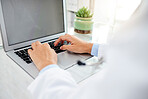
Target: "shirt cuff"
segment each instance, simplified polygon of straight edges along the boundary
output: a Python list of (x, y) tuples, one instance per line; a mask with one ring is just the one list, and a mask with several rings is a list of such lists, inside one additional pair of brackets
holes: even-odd
[(93, 44), (92, 50), (91, 51), (91, 55), (95, 56), (99, 56), (98, 55), (99, 44)]
[(39, 73), (39, 75), (47, 70), (51, 68), (59, 68), (59, 66), (55, 64), (51, 64), (53, 65), (49, 65), (43, 68)]

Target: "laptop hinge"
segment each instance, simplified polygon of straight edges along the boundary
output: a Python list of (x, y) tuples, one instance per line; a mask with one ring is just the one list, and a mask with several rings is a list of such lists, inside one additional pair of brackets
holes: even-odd
[[(30, 47), (32, 45), (27, 45), (29, 46), (26, 46), (14, 49), (15, 50), (24, 49), (22, 48)], [(55, 39), (59, 39), (57, 38), (55, 38), (53, 39), (47, 40), (45, 41), (40, 42), (43, 43), (55, 40)]]

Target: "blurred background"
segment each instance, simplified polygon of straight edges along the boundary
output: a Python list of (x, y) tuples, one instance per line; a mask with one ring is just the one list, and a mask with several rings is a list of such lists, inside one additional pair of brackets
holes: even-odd
[(110, 39), (112, 38), (115, 30), (123, 24), (130, 19), (130, 17), (136, 10), (140, 4), (141, 2), (141, 0), (67, 0), (67, 6), (68, 14), (67, 12), (68, 20), (68, 25), (69, 29), (72, 29), (73, 27), (74, 22), (75, 14), (76, 11), (84, 6), (89, 8), (94, 14), (93, 20), (94, 22), (94, 26), (93, 31), (94, 35), (92, 35), (92, 42), (99, 43), (105, 43)]
[[(67, 6), (68, 28), (69, 32), (73, 31), (73, 26), (74, 22), (75, 14), (76, 11), (84, 6), (89, 8), (94, 14), (93, 20), (94, 22), (94, 30), (92, 31), (96, 32), (98, 32), (94, 34), (96, 35), (92, 35), (93, 41), (93, 42), (106, 43), (107, 41), (107, 37), (110, 38), (112, 38), (114, 29), (117, 29), (122, 24), (127, 21), (137, 8), (140, 5), (141, 1), (142, 0), (67, 0)], [(2, 45), (1, 36), (0, 34), (0, 46)]]

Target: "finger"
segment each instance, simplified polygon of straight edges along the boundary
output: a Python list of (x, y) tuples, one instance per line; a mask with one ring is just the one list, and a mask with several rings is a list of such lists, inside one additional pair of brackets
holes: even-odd
[(36, 46), (38, 46), (42, 44), (38, 41), (35, 42)]
[(61, 44), (64, 44), (64, 41), (61, 41)]
[(59, 43), (63, 40), (60, 38), (64, 38), (61, 36), (54, 42), (54, 46), (57, 46), (58, 44)]
[(28, 49), (28, 54), (31, 55), (33, 50), (32, 49)]
[(62, 50), (74, 51), (73, 50), (73, 45), (64, 45), (59, 48)]
[(52, 49), (50, 50), (54, 53), (56, 53), (54, 49)]
[(35, 42), (31, 44), (32, 49), (34, 50), (36, 46)]
[(63, 35), (65, 36), (61, 36), (55, 41), (54, 45), (57, 46), (59, 42), (64, 41), (65, 41), (71, 42), (71, 38), (70, 35)]
[(51, 48), (48, 43), (44, 43), (43, 46), (48, 47), (51, 49)]
[(45, 46), (49, 46), (49, 44), (47, 43), (42, 44)]

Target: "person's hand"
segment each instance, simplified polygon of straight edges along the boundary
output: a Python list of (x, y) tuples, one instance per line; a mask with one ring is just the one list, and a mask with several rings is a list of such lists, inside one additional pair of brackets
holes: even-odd
[(45, 67), (52, 64), (57, 64), (57, 55), (53, 49), (51, 49), (49, 45), (48, 44), (48, 43), (41, 44), (38, 40), (37, 42), (33, 43), (32, 43), (31, 47), (32, 45), (32, 49), (29, 49), (28, 52), (31, 58), (38, 69), (41, 70)]
[(91, 50), (93, 45), (94, 44), (86, 42), (77, 38), (77, 37), (67, 34), (63, 36), (61, 36), (55, 41), (54, 45), (57, 46), (59, 42), (63, 42), (66, 41), (71, 44), (69, 45), (65, 45), (61, 46), (60, 50), (61, 49), (62, 50), (66, 50), (77, 53), (87, 53), (91, 54)]

